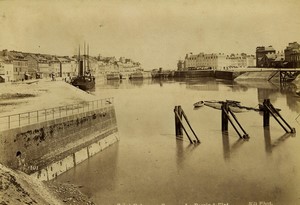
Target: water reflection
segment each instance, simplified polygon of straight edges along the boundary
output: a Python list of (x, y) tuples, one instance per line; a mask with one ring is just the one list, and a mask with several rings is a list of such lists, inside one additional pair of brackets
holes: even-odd
[(176, 140), (176, 164), (178, 169), (180, 170), (184, 168), (184, 162), (195, 149), (200, 144), (191, 144), (189, 143), (188, 145), (182, 137), (177, 137)]
[(107, 85), (108, 87), (115, 88), (119, 88), (121, 83), (121, 80), (115, 79), (113, 80), (107, 80), (106, 86)]
[(231, 145), (230, 146), (229, 136), (228, 132), (222, 132), (222, 136), (223, 152), (223, 156), (225, 161), (228, 161), (230, 159), (231, 155), (231, 153), (232, 153), (239, 149), (245, 141), (246, 140), (244, 140), (240, 138), (237, 140)]
[(186, 87), (187, 89), (203, 91), (218, 91), (219, 89), (219, 85), (217, 81), (213, 78), (204, 78), (200, 79), (191, 79), (187, 81), (186, 82)]
[[(74, 184), (81, 185), (81, 191), (85, 193), (88, 197), (92, 197), (94, 193), (99, 192), (106, 192), (115, 189), (117, 180), (115, 180), (117, 169), (118, 157), (119, 143), (117, 142), (108, 148), (83, 162), (78, 166), (59, 176), (58, 181), (65, 182), (71, 181)], [(88, 186), (84, 185), (85, 180), (89, 182)], [(101, 180), (101, 183), (98, 179), (111, 179), (109, 180)], [(95, 179), (97, 180), (90, 180)]]
[(234, 92), (247, 92), (249, 88), (253, 88), (257, 90), (257, 98), (259, 103), (262, 103), (264, 99), (270, 99), (272, 103), (276, 102), (280, 94), (284, 94), (286, 97), (287, 104), (289, 108), (293, 111), (300, 112), (300, 97), (295, 94), (297, 87), (291, 83), (287, 83), (277, 84), (269, 82), (247, 82), (249, 81), (242, 82), (238, 81), (238, 82), (226, 80), (218, 80), (208, 77), (204, 77), (206, 78), (192, 79), (179, 78), (171, 79), (159, 79), (151, 78), (147, 79), (115, 80), (109, 80), (101, 84), (97, 84), (97, 87), (101, 89), (105, 88), (116, 89), (120, 89), (141, 88), (145, 85), (155, 84), (159, 84), (160, 87), (162, 87), (166, 84), (178, 83), (185, 84), (187, 89), (191, 90), (206, 91), (220, 91), (220, 85), (224, 85), (229, 88)]
[[(116, 98), (115, 103), (118, 123), (121, 139), (119, 143), (120, 149), (116, 151), (115, 147), (110, 147), (105, 151), (80, 165), (66, 173), (65, 179), (69, 180), (76, 184), (84, 186), (82, 191), (89, 194), (97, 204), (157, 204), (202, 204), (216, 202), (222, 202), (230, 204), (247, 204), (251, 201), (267, 200), (275, 204), (298, 204), (300, 189), (297, 183), (300, 179), (299, 151), (300, 141), (298, 137), (288, 141), (286, 135), (282, 136), (282, 128), (270, 127), (273, 137), (268, 133), (264, 133), (262, 126), (262, 117), (259, 118), (258, 113), (251, 111), (239, 114), (239, 118), (253, 138), (246, 142), (238, 138), (237, 133), (220, 133), (220, 111), (214, 110), (204, 106), (198, 111), (193, 110), (193, 103), (200, 99), (233, 99), (256, 106), (259, 98), (271, 96), (276, 100), (275, 106), (281, 108), (283, 116), (287, 116), (287, 120), (294, 127), (296, 122), (290, 122), (290, 118), (295, 119), (298, 113), (287, 107), (299, 105), (296, 103), (292, 104), (286, 103), (294, 98), (288, 88), (284, 94), (277, 86), (267, 84), (260, 87), (255, 84), (247, 86), (236, 83), (205, 78), (197, 80), (145, 80), (136, 82), (127, 80), (108, 85), (97, 84), (96, 91), (98, 95), (108, 94)], [(195, 147), (184, 137), (184, 141), (175, 140), (173, 107), (181, 104), (187, 114), (195, 132), (201, 134), (201, 146)], [(172, 139), (160, 136), (162, 132), (172, 135)], [(272, 158), (263, 156), (273, 151)]]
[(270, 127), (265, 127), (264, 129), (264, 133), (265, 149), (266, 153), (271, 154), (274, 148), (278, 147), (280, 145), (289, 138), (291, 137), (295, 137), (295, 133), (286, 133), (284, 134), (280, 137), (273, 141), (272, 142), (271, 136)]

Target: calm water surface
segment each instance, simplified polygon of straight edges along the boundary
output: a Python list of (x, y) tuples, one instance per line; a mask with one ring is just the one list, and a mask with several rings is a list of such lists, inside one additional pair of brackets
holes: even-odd
[[(262, 124), (262, 114), (252, 111), (236, 114), (250, 137), (249, 141), (240, 140), (238, 136), (230, 125), (228, 134), (221, 133), (221, 111), (206, 107), (194, 110), (193, 103), (202, 100), (224, 100), (228, 99), (241, 101), (245, 105), (254, 107), (268, 97), (274, 105), (282, 109), (281, 113), (290, 124), (300, 133), (300, 116), (297, 123), (295, 119), (300, 111), (300, 99), (294, 95), (295, 89), (293, 85), (282, 86), (265, 83), (255, 83), (239, 84), (206, 78), (192, 81), (155, 81), (151, 80), (137, 81), (114, 81), (98, 84), (95, 93), (100, 98), (112, 96), (115, 98), (115, 106), (120, 138), (119, 142), (60, 176), (56, 179), (61, 182), (70, 182), (82, 186), (81, 191), (89, 196), (96, 204), (118, 204), (127, 205), (136, 203), (146, 205), (163, 204), (190, 204), (221, 203), (233, 205), (247, 205), (263, 202), (278, 205), (295, 205), (300, 204), (300, 143), (299, 136), (286, 133), (272, 117), (270, 123), (270, 129), (263, 129)], [(174, 117), (173, 109), (177, 104), (182, 106), (201, 142), (201, 145), (191, 145), (185, 135), (182, 141), (175, 138)]]

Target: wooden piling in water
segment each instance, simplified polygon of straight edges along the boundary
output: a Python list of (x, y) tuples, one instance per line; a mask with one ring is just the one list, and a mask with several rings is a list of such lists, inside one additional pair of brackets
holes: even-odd
[[(228, 131), (228, 118), (227, 116), (228, 110), (228, 106), (227, 102), (223, 102), (222, 104), (221, 111), (221, 119), (222, 127), (222, 131)], [(226, 111), (227, 113), (225, 113)]]
[[(269, 123), (270, 113), (273, 117), (286, 132), (287, 133), (294, 133), (296, 132), (295, 128), (292, 128), (284, 119), (272, 104), (271, 104), (269, 99), (265, 99), (263, 104), (264, 106), (264, 127), (269, 126)], [(286, 129), (289, 128), (290, 130)]]
[(184, 117), (190, 129), (194, 135), (196, 139), (197, 144), (198, 143), (200, 143), (200, 141), (196, 134), (191, 126), (189, 121), (184, 111), (182, 110), (183, 117)]
[[(197, 136), (193, 129), (192, 128), (188, 120), (186, 115), (181, 107), (182, 106), (175, 106), (174, 110), (175, 116), (175, 127), (176, 137), (180, 137), (181, 138), (183, 134), (183, 130), (184, 131), (190, 142), (192, 144), (200, 143), (200, 141)], [(192, 140), (183, 123), (183, 116), (185, 120), (193, 134), (196, 139), (197, 140)]]
[(264, 104), (263, 117), (263, 127), (267, 127), (269, 126), (270, 118), (270, 113), (268, 109), (267, 108), (269, 105), (270, 107), (270, 99), (264, 99), (263, 106)]
[[(283, 122), (290, 130), (290, 133), (294, 133), (296, 132), (295, 128), (292, 128), (285, 120), (276, 109), (272, 104), (270, 104), (271, 108), (274, 112), (275, 114), (279, 116), (279, 117)], [(280, 124), (280, 122), (275, 116), (276, 121), (283, 127), (284, 127), (284, 124), (283, 126), (281, 122)], [(285, 129), (285, 130), (288, 134), (288, 130)]]
[(175, 116), (175, 129), (176, 137), (181, 137), (183, 135), (182, 126), (181, 122), (180, 121), (182, 118), (182, 111), (181, 106), (175, 106), (174, 110)]
[[(235, 121), (238, 125), (242, 131), (244, 133), (242, 138), (246, 139), (250, 137), (249, 136), (246, 132), (242, 126), (239, 122), (237, 118), (234, 113), (230, 110), (230, 107), (229, 109), (229, 113), (231, 114)], [(240, 133), (239, 136), (241, 136)]]
[[(180, 128), (178, 127), (178, 131), (180, 129), (181, 131), (182, 132), (182, 128), (183, 129), (187, 136), (191, 144), (193, 144), (193, 142), (190, 137), (187, 131), (183, 125), (182, 118), (182, 112), (179, 113), (174, 110), (176, 116), (175, 116), (178, 120), (180, 124)], [(177, 109), (180, 110), (181, 108), (179, 105)], [(183, 134), (177, 136), (183, 137), (182, 136), (182, 135)]]

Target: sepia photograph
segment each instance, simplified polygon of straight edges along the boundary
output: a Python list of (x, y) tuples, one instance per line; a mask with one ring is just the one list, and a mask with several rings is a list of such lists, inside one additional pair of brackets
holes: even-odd
[(300, 204), (300, 110), (300, 0), (157, 0), (0, 0), (0, 205), (296, 205)]

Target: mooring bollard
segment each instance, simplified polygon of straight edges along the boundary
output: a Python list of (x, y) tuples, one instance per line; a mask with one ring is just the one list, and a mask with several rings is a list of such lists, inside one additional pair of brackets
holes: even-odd
[[(227, 102), (222, 102), (221, 115), (222, 131), (228, 131), (228, 118), (227, 116), (228, 110), (228, 106)], [(227, 113), (225, 113), (226, 111)]]
[(267, 127), (269, 126), (270, 116), (269, 110), (266, 108), (266, 106), (270, 106), (270, 99), (264, 99), (263, 106), (263, 127)]

